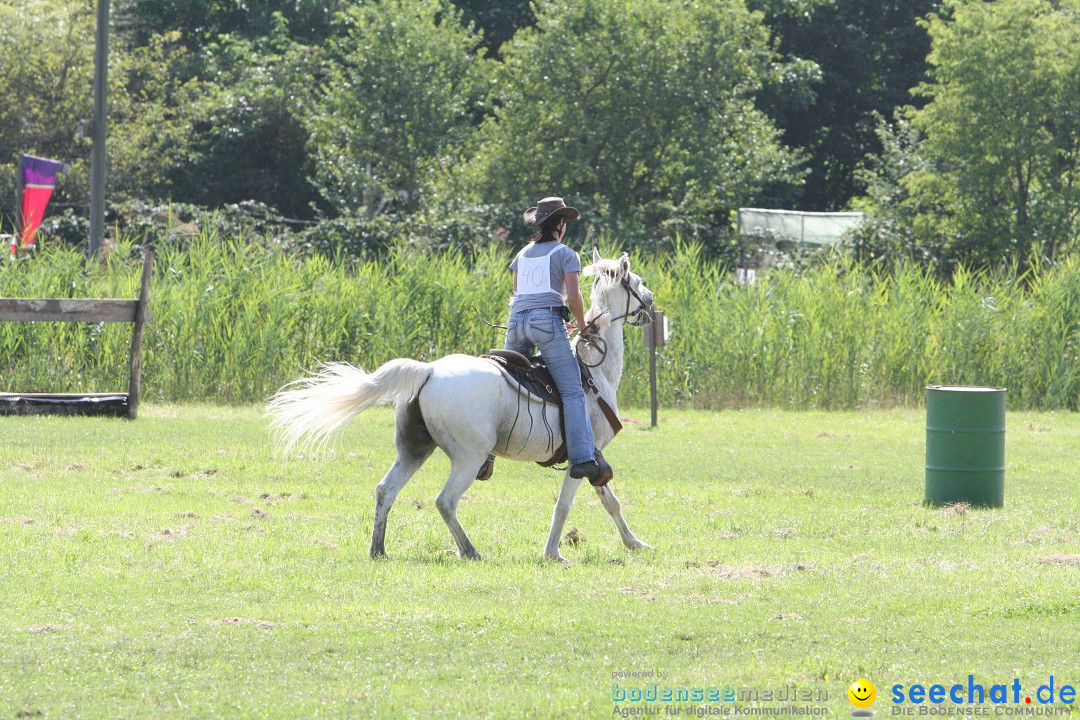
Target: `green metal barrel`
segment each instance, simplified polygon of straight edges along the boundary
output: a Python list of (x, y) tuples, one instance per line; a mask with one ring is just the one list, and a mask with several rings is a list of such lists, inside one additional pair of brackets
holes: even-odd
[(1004, 458), (1006, 390), (1002, 388), (954, 386), (931, 386), (927, 388), (926, 461), (925, 503), (938, 505), (965, 502), (974, 506), (1001, 507), (1004, 502)]

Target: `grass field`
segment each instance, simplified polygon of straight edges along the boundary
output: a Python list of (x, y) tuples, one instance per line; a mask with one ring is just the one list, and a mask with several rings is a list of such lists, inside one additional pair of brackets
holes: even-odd
[(580, 540), (564, 549), (569, 566), (540, 560), (560, 476), (536, 466), (498, 462), (493, 480), (472, 486), (458, 514), (485, 561), (461, 562), (433, 502), (449, 464), (438, 454), (402, 492), (390, 517), (386, 561), (368, 561), (374, 486), (391, 461), (392, 412), (370, 411), (348, 429), (337, 449), (324, 456), (284, 461), (276, 455), (258, 408), (148, 406), (136, 422), (93, 419), (0, 418), (0, 718), (323, 717), (603, 718), (629, 703), (613, 703), (613, 688), (644, 687), (651, 681), (612, 674), (660, 671), (664, 686), (827, 691), (831, 716), (850, 713), (845, 688), (861, 676), (878, 685), (877, 714), (890, 715), (893, 684), (1007, 683), (1019, 678), (1026, 694), (1045, 683), (1080, 685), (1076, 630), (1080, 612), (1080, 415), (1009, 413), (1005, 509), (923, 508), (924, 412), (916, 410), (833, 413), (664, 411), (656, 430), (639, 410), (608, 452), (617, 472), (615, 486), (632, 529), (656, 550), (630, 554), (592, 492), (583, 488), (568, 523)]

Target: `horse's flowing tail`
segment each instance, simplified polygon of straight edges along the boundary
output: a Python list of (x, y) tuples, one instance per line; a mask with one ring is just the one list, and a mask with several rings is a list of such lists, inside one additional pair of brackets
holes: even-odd
[(277, 392), (266, 406), (272, 418), (272, 427), (278, 432), (279, 440), (286, 452), (298, 445), (302, 447), (320, 446), (326, 443), (332, 435), (364, 410), (374, 405), (395, 401), (409, 401), (416, 397), (432, 372), (430, 365), (409, 359), (398, 359), (387, 362), (371, 374), (347, 363), (329, 363), (321, 365), (318, 373), (287, 385)]

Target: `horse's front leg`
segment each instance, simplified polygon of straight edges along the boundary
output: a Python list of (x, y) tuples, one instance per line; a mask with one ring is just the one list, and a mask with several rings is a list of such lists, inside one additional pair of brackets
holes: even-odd
[(623, 542), (626, 547), (632, 550), (643, 549), (651, 549), (649, 545), (639, 540), (629, 528), (622, 515), (620, 502), (608, 485), (595, 488), (605, 509), (615, 522)]
[(553, 514), (551, 527), (548, 540), (545, 549), (545, 557), (552, 560), (567, 562), (560, 554), (559, 547), (563, 529), (571, 506), (583, 478), (572, 478), (567, 470)]

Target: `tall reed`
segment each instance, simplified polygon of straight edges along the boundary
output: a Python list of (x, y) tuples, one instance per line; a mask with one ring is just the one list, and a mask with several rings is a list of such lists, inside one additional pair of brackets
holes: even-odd
[[(699, 247), (683, 243), (667, 256), (633, 256), (632, 265), (646, 280), (671, 322), (671, 339), (657, 356), (661, 404), (710, 408), (761, 406), (832, 409), (920, 403), (926, 384), (971, 384), (1007, 386), (1013, 408), (1077, 408), (1080, 403), (1080, 265), (1074, 259), (1021, 276), (1007, 270), (974, 274), (961, 270), (947, 283), (912, 264), (877, 270), (841, 256), (801, 273), (783, 269), (760, 276), (754, 285), (739, 285), (725, 268), (704, 260)], [(428, 360), (453, 352), (479, 353), (502, 343), (501, 333), (481, 321), (504, 322), (511, 285), (507, 254), (497, 249), (433, 254), (400, 246), (379, 263), (296, 255), (218, 236), (210, 229), (183, 247), (173, 244), (159, 250), (152, 290), (151, 315), (144, 342), (144, 397), (150, 401), (205, 401), (237, 403), (259, 401), (322, 360), (345, 360), (369, 369), (398, 356)], [(124, 389), (130, 326), (119, 324), (0, 323), (0, 367), (5, 391), (92, 391)], [(49, 248), (33, 259), (0, 265), (0, 294), (9, 297), (135, 297), (141, 264), (136, 247), (124, 244), (101, 263), (88, 264), (75, 252)], [(627, 366), (620, 401), (633, 406), (648, 403), (648, 365), (641, 330), (627, 329)]]

